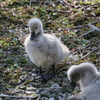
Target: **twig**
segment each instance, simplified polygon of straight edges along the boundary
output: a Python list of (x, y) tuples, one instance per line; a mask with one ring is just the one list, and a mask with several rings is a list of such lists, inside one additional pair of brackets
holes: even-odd
[(42, 0), (39, 5), (39, 7), (37, 11), (38, 11), (39, 15), (40, 18), (40, 12), (42, 11), (40, 11), (42, 4), (44, 0)]
[(86, 9), (88, 7), (93, 6), (99, 4), (100, 4), (100, 2), (98, 2), (93, 4), (83, 7), (85, 8), (80, 8), (82, 9)]
[[(86, 27), (89, 25), (87, 24), (85, 25), (80, 25), (74, 28), (70, 28), (73, 29), (77, 29), (81, 28)], [(94, 21), (96, 22), (92, 22), (91, 24), (95, 24), (100, 22), (100, 21)]]
[(100, 29), (89, 23), (88, 25), (91, 29), (95, 29), (96, 31), (100, 32)]
[(94, 29), (91, 30), (79, 36), (80, 37), (82, 37), (96, 30)]
[(23, 83), (22, 84), (17, 86), (16, 89), (17, 89), (22, 86), (27, 84), (33, 81), (34, 78), (33, 77), (27, 80)]
[[(58, 75), (62, 70), (66, 70), (65, 69), (70, 67), (72, 65), (65, 67), (64, 67), (57, 71)], [(69, 63), (68, 62), (68, 64), (69, 64)]]
[(67, 1), (63, 0), (59, 0), (68, 6), (70, 6), (69, 2), (68, 4)]
[(64, 5), (67, 9), (71, 9), (67, 6), (69, 6), (69, 4), (63, 0), (60, 0), (60, 4), (61, 2), (63, 6)]
[(92, 53), (98, 50), (99, 48), (100, 50), (100, 47), (96, 48), (93, 50), (89, 52), (81, 58), (74, 61), (71, 62), (75, 62), (83, 59), (88, 56)]
[(15, 96), (2, 94), (1, 93), (0, 97), (4, 97), (11, 98), (36, 98), (32, 96), (33, 97), (25, 96)]
[[(100, 43), (100, 40), (99, 40), (94, 42), (96, 43), (94, 44), (93, 41), (89, 44), (84, 47), (80, 48), (80, 50), (85, 50), (83, 49), (87, 50), (85, 49), (90, 50), (88, 47), (93, 45)], [(76, 51), (74, 51), (70, 52), (69, 56), (77, 53), (77, 48)]]
[[(42, 2), (40, 1), (36, 1), (30, 0), (30, 1), (29, 5), (32, 6), (32, 3), (40, 3)], [(52, 6), (53, 2), (45, 1), (44, 1), (41, 3), (45, 4), (51, 4)]]
[(94, 44), (95, 43), (91, 43), (89, 44), (82, 48), (86, 48)]
[(55, 12), (62, 13), (66, 13), (70, 14), (71, 12), (66, 11), (62, 11), (52, 10), (47, 10), (45, 11), (51, 12)]
[(44, 1), (45, 0), (42, 0), (39, 5), (39, 10), (41, 8), (42, 4)]
[[(72, 28), (74, 27), (70, 27), (68, 28), (67, 26), (67, 29), (59, 30), (59, 33), (61, 31), (65, 31), (69, 29), (70, 30), (74, 29), (78, 29), (86, 27), (88, 27), (88, 24), (84, 25), (80, 25), (76, 27)], [(96, 22), (92, 22), (91, 24), (95, 24), (100, 22), (100, 21), (94, 21)]]
[(100, 29), (89, 23), (88, 25), (92, 30), (89, 31), (79, 36), (80, 37), (82, 37), (94, 31), (100, 32)]

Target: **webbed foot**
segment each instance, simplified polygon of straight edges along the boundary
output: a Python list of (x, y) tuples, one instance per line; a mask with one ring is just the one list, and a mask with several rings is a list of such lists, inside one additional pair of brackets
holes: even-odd
[(42, 81), (45, 82), (55, 76), (54, 74), (44, 74), (46, 75), (42, 76)]

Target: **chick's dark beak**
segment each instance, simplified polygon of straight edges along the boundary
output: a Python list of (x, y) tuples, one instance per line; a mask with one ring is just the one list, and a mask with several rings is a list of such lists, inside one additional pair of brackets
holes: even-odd
[(35, 32), (31, 32), (30, 40), (33, 40), (35, 37)]
[(74, 90), (76, 86), (76, 82), (73, 82), (72, 80), (71, 85), (73, 90)]

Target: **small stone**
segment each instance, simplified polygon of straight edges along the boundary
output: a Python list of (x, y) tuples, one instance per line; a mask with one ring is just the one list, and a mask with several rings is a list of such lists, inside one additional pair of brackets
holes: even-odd
[(24, 78), (26, 81), (30, 78), (29, 77), (28, 75), (25, 75)]
[(55, 100), (55, 98), (53, 97), (51, 97), (47, 100)]
[(64, 75), (67, 75), (67, 71), (63, 71)]
[(38, 83), (37, 83), (32, 83), (33, 88), (34, 87), (38, 87), (42, 85)]
[(21, 86), (20, 89), (24, 89), (25, 91), (26, 87), (27, 86)]
[(33, 74), (35, 71), (36, 73), (36, 69), (32, 69)]
[(48, 100), (48, 98), (46, 97), (42, 97), (41, 100)]
[[(58, 78), (57, 81), (62, 82), (64, 80), (62, 78)], [(61, 77), (61, 76), (60, 75), (60, 77)], [(62, 75), (62, 77), (63, 77), (63, 76)]]
[(56, 89), (58, 88), (54, 89), (54, 91), (57, 95), (58, 94), (61, 92), (60, 89)]
[(34, 74), (34, 73), (30, 75), (33, 77), (37, 76), (37, 74)]
[(76, 86), (74, 90), (79, 90), (78, 86), (77, 88)]
[(88, 7), (87, 10), (90, 11), (92, 9)]
[(62, 100), (63, 98), (60, 96), (58, 96), (58, 100)]
[(33, 91), (37, 89), (33, 87), (32, 87), (27, 87), (26, 90), (29, 91)]
[(38, 88), (40, 89), (37, 89), (36, 93), (40, 93), (45, 90), (42, 88)]
[(9, 29), (10, 34), (11, 33), (15, 33), (15, 30)]
[(59, 77), (63, 78), (61, 77), (65, 76), (61, 73), (60, 75), (59, 73)]
[(63, 82), (65, 83), (69, 82), (68, 78), (64, 78)]
[(63, 87), (70, 87), (70, 84), (64, 83), (63, 82)]
[(57, 88), (61, 88), (60, 87), (58, 83), (54, 83), (51, 87)]
[(65, 98), (67, 96), (63, 93), (61, 93), (58, 95), (62, 98)]
[(41, 79), (41, 76), (37, 76), (36, 74), (35, 79)]
[(31, 91), (25, 91), (26, 94), (35, 94), (35, 92)]
[(5, 66), (5, 64), (0, 64), (0, 68), (4, 68)]
[(30, 75), (32, 75), (32, 72), (27, 73)]
[(17, 89), (13, 90), (17, 93), (21, 93), (19, 94), (26, 92), (23, 90)]
[(40, 93), (42, 96), (46, 96), (49, 97), (50, 96), (50, 92), (46, 90)]
[(12, 54), (12, 52), (10, 51), (5, 52), (8, 54)]

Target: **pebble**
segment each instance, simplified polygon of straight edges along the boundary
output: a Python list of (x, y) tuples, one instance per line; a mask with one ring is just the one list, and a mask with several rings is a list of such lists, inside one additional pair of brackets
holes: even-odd
[(45, 96), (50, 97), (50, 92), (47, 90), (45, 90), (39, 94), (43, 95), (41, 96)]
[(20, 86), (20, 89), (22, 89), (26, 90), (26, 86)]
[(51, 97), (47, 100), (55, 100), (55, 98), (53, 97)]
[(53, 83), (51, 87), (56, 88), (61, 88), (58, 83), (54, 83), (54, 85)]
[(40, 93), (45, 90), (42, 88), (38, 88), (40, 89), (37, 89), (36, 93)]
[(43, 97), (39, 100), (48, 100), (48, 98), (47, 97)]
[(1, 69), (5, 67), (5, 65), (4, 64), (0, 64), (0, 67)]
[(57, 88), (53, 91), (57, 94), (59, 94), (61, 91), (61, 89), (57, 89)]
[(38, 83), (32, 83), (32, 86), (35, 87), (39, 87), (41, 85)]
[[(24, 94), (28, 96), (31, 96), (38, 99), (35, 100), (67, 100), (67, 98), (70, 94), (71, 96), (72, 91), (69, 90), (71, 90), (70, 86), (69, 82), (70, 83), (68, 79), (67, 78), (66, 74), (67, 72), (65, 71), (61, 73), (57, 76), (56, 74), (55, 78), (49, 80), (45, 83), (42, 83), (40, 80), (41, 77), (39, 75), (35, 74), (36, 69), (32, 69), (32, 71), (29, 71), (29, 72), (28, 76), (25, 72), (24, 74), (25, 71), (24, 70), (22, 74), (19, 78), (19, 79), (22, 83), (26, 80), (27, 80), (32, 77), (33, 78), (34, 76), (34, 80), (32, 80), (32, 82), (25, 85), (26, 86), (21, 85), (23, 86), (20, 86), (19, 90), (16, 90), (16, 93), (20, 93), (21, 95), (25, 95)], [(24, 99), (25, 98), (21, 99), (24, 100)]]
[(27, 92), (28, 91), (33, 91), (37, 89), (34, 87), (26, 87)]
[(25, 91), (26, 94), (37, 94), (33, 91)]
[(38, 74), (33, 74), (35, 73), (31, 74), (32, 77), (36, 77), (37, 75)]
[(58, 96), (58, 100), (62, 100), (63, 98), (60, 96)]

